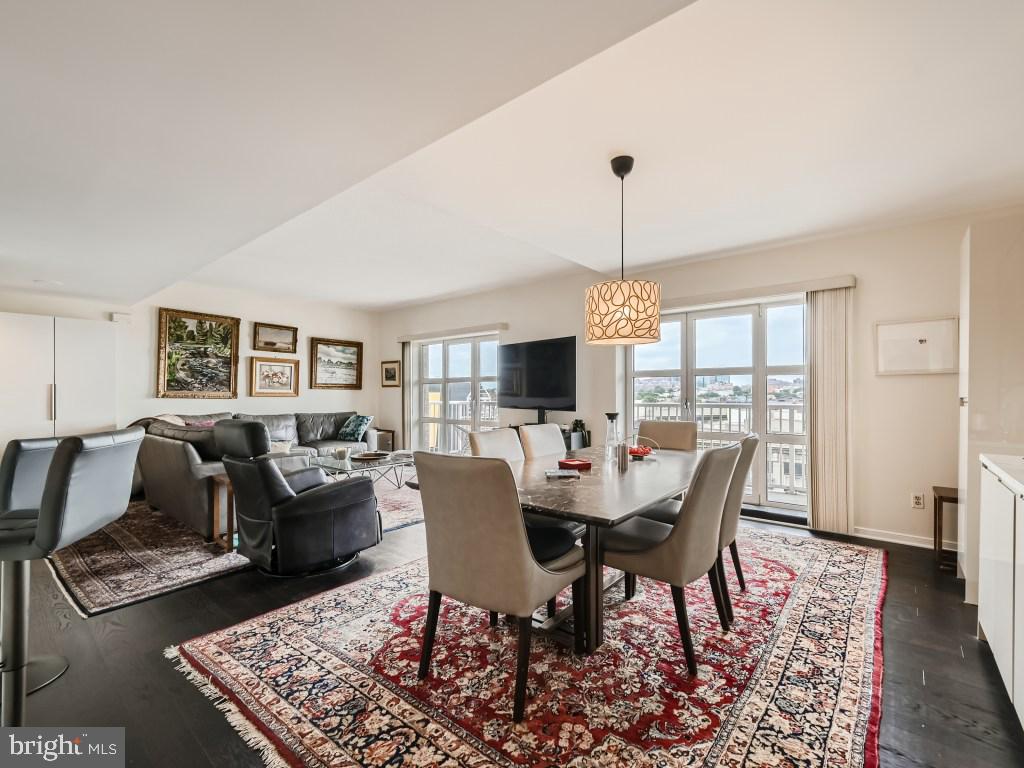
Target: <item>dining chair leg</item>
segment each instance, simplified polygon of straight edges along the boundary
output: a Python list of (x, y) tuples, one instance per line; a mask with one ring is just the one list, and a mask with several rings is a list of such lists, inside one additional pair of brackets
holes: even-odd
[(494, 611), (489, 611), (489, 627), (493, 628), (497, 627), (499, 617), (498, 612)]
[(729, 546), (733, 562), (741, 591), (746, 591), (745, 581), (738, 552), (736, 541), (734, 540)]
[(585, 625), (584, 602), (584, 580), (581, 578), (572, 583), (573, 618), (574, 632), (574, 652), (578, 655), (582, 655), (585, 651)]
[(430, 590), (428, 612), (424, 634), (419, 670), (419, 679), (424, 680), (429, 672), (430, 662), (434, 643), (442, 596), (440, 592)]
[(717, 564), (713, 564), (707, 575), (714, 599), (716, 609), (723, 632), (729, 632), (729, 624), (728, 617), (723, 598), (721, 585), (719, 579), (719, 573), (717, 568)]
[(693, 676), (697, 676), (697, 665), (688, 620), (684, 588), (672, 585), (671, 589), (673, 598), (678, 626), (683, 644), (689, 673)]
[(735, 622), (734, 612), (725, 572), (723, 559), (720, 554), (716, 561), (716, 568), (718, 573), (722, 594), (723, 600), (730, 625)]
[(636, 590), (637, 578), (636, 574), (628, 573), (624, 573), (624, 580), (625, 600), (630, 600), (635, 596)]
[(547, 614), (549, 618), (553, 618), (557, 612), (557, 601), (554, 597), (547, 601)]
[(529, 664), (532, 629), (532, 617), (518, 617), (518, 624), (519, 629), (517, 667), (513, 717), (514, 722), (521, 722), (524, 714)]

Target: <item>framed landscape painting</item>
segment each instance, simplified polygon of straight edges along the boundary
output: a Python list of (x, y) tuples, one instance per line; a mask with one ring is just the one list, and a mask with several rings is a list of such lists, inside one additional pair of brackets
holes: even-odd
[(295, 359), (252, 357), (250, 369), (249, 392), (252, 397), (298, 397), (299, 379), (299, 360)]
[(238, 342), (240, 322), (239, 318), (165, 308), (159, 308), (157, 398), (218, 398), (229, 399), (237, 397)]
[(381, 385), (384, 387), (401, 387), (401, 361), (396, 360), (394, 361), (383, 361), (381, 364)]
[(310, 338), (311, 354), (310, 387), (316, 389), (361, 389), (362, 379), (362, 342), (317, 338)]
[(289, 353), (295, 354), (297, 350), (297, 343), (298, 329), (294, 327), (254, 322), (253, 349), (259, 351), (267, 351)]

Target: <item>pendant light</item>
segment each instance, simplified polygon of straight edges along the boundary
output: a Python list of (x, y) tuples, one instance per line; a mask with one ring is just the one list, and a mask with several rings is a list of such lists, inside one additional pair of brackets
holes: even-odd
[(591, 286), (586, 290), (585, 309), (586, 343), (598, 345), (621, 345), (654, 343), (660, 341), (660, 302), (661, 288), (657, 282), (642, 280), (625, 280), (624, 275), (624, 180), (633, 168), (634, 158), (630, 156), (617, 156), (611, 160), (612, 171), (620, 180), (621, 197), (620, 208), (620, 279), (601, 282)]

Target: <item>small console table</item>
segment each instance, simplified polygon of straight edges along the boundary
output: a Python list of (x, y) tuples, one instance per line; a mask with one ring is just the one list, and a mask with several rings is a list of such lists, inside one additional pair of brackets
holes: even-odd
[(956, 554), (951, 558), (946, 557), (943, 547), (943, 512), (945, 503), (958, 504), (960, 501), (958, 488), (940, 486), (933, 486), (934, 508), (934, 554), (937, 567), (941, 570), (955, 570)]

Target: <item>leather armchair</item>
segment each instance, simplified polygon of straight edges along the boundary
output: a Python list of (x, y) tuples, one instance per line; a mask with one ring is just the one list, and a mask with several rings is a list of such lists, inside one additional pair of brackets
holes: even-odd
[(225, 420), (215, 424), (215, 438), (234, 491), (239, 542), (238, 551), (271, 575), (298, 576), (346, 565), (354, 561), (359, 552), (380, 543), (382, 528), (372, 481), (364, 476), (331, 483), (320, 469), (315, 467), (284, 473), (266, 454), (269, 449), (269, 434), (266, 426), (259, 421)]

